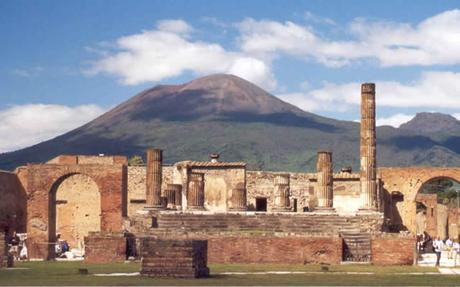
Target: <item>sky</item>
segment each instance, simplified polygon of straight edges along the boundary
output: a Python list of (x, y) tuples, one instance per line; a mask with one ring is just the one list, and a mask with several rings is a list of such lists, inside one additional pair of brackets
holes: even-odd
[(81, 0), (77, 1), (1, 0), (0, 5), (0, 152), (16, 150), (51, 138), (84, 124), (143, 90), (159, 84), (180, 84), (208, 74), (225, 73), (237, 75), (258, 85), (274, 95), (307, 111), (332, 118), (355, 121), (359, 119), (359, 84), (366, 82), (376, 82), (378, 125), (391, 125), (396, 127), (412, 118), (418, 112), (442, 112), (460, 118), (460, 1), (359, 1), (355, 0), (303, 1), (238, 0), (226, 1), (159, 1)]

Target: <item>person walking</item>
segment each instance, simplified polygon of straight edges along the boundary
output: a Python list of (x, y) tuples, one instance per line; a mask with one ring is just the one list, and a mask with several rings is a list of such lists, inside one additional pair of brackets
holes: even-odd
[(441, 253), (442, 253), (444, 243), (443, 242), (440, 238), (441, 237), (437, 237), (433, 242), (433, 248), (437, 258), (436, 265), (435, 265), (436, 267), (440, 266)]

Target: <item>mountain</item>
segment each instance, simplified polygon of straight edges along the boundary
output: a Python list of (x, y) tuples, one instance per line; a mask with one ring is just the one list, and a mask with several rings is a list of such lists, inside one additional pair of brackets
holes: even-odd
[[(247, 161), (249, 169), (300, 171), (314, 171), (317, 149), (328, 149), (333, 151), (335, 169), (345, 166), (359, 167), (359, 124), (354, 122), (334, 120), (306, 112), (275, 97), (251, 83), (235, 76), (219, 74), (205, 77), (180, 85), (160, 85), (142, 92), (94, 120), (83, 126), (55, 138), (21, 150), (0, 155), (0, 168), (11, 169), (27, 162), (43, 162), (59, 154), (103, 154), (143, 155), (147, 147), (163, 148), (166, 164), (186, 159), (206, 160), (210, 153), (219, 152), (224, 161)], [(433, 119), (426, 115), (415, 119), (400, 128), (382, 127), (378, 129), (378, 161), (380, 166), (435, 165), (460, 165), (460, 129), (453, 125), (448, 129), (441, 128), (444, 122), (440, 119), (438, 128), (431, 130)]]
[(439, 132), (454, 131), (460, 131), (460, 122), (453, 116), (440, 113), (425, 113), (417, 113), (413, 119), (408, 122), (401, 125), (400, 129), (414, 133), (427, 134)]

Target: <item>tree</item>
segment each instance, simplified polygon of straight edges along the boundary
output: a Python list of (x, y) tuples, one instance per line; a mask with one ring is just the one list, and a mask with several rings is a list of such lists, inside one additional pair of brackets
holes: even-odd
[(141, 156), (137, 155), (133, 155), (130, 159), (129, 157), (128, 164), (131, 166), (143, 165), (144, 163), (144, 162)]

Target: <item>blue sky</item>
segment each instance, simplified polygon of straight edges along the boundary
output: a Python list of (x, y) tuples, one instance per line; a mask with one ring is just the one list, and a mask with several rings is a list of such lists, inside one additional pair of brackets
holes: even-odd
[(160, 83), (181, 83), (210, 73), (233, 73), (254, 82), (280, 98), (311, 112), (338, 119), (355, 120), (359, 118), (359, 83), (370, 81), (377, 83), (378, 111), (379, 124), (399, 125), (421, 111), (436, 111), (460, 116), (460, 12), (460, 1), (157, 1), (4, 1), (0, 2), (0, 33), (2, 41), (0, 48), (0, 108), (0, 152), (17, 149), (52, 137), (81, 125), (140, 91)]

